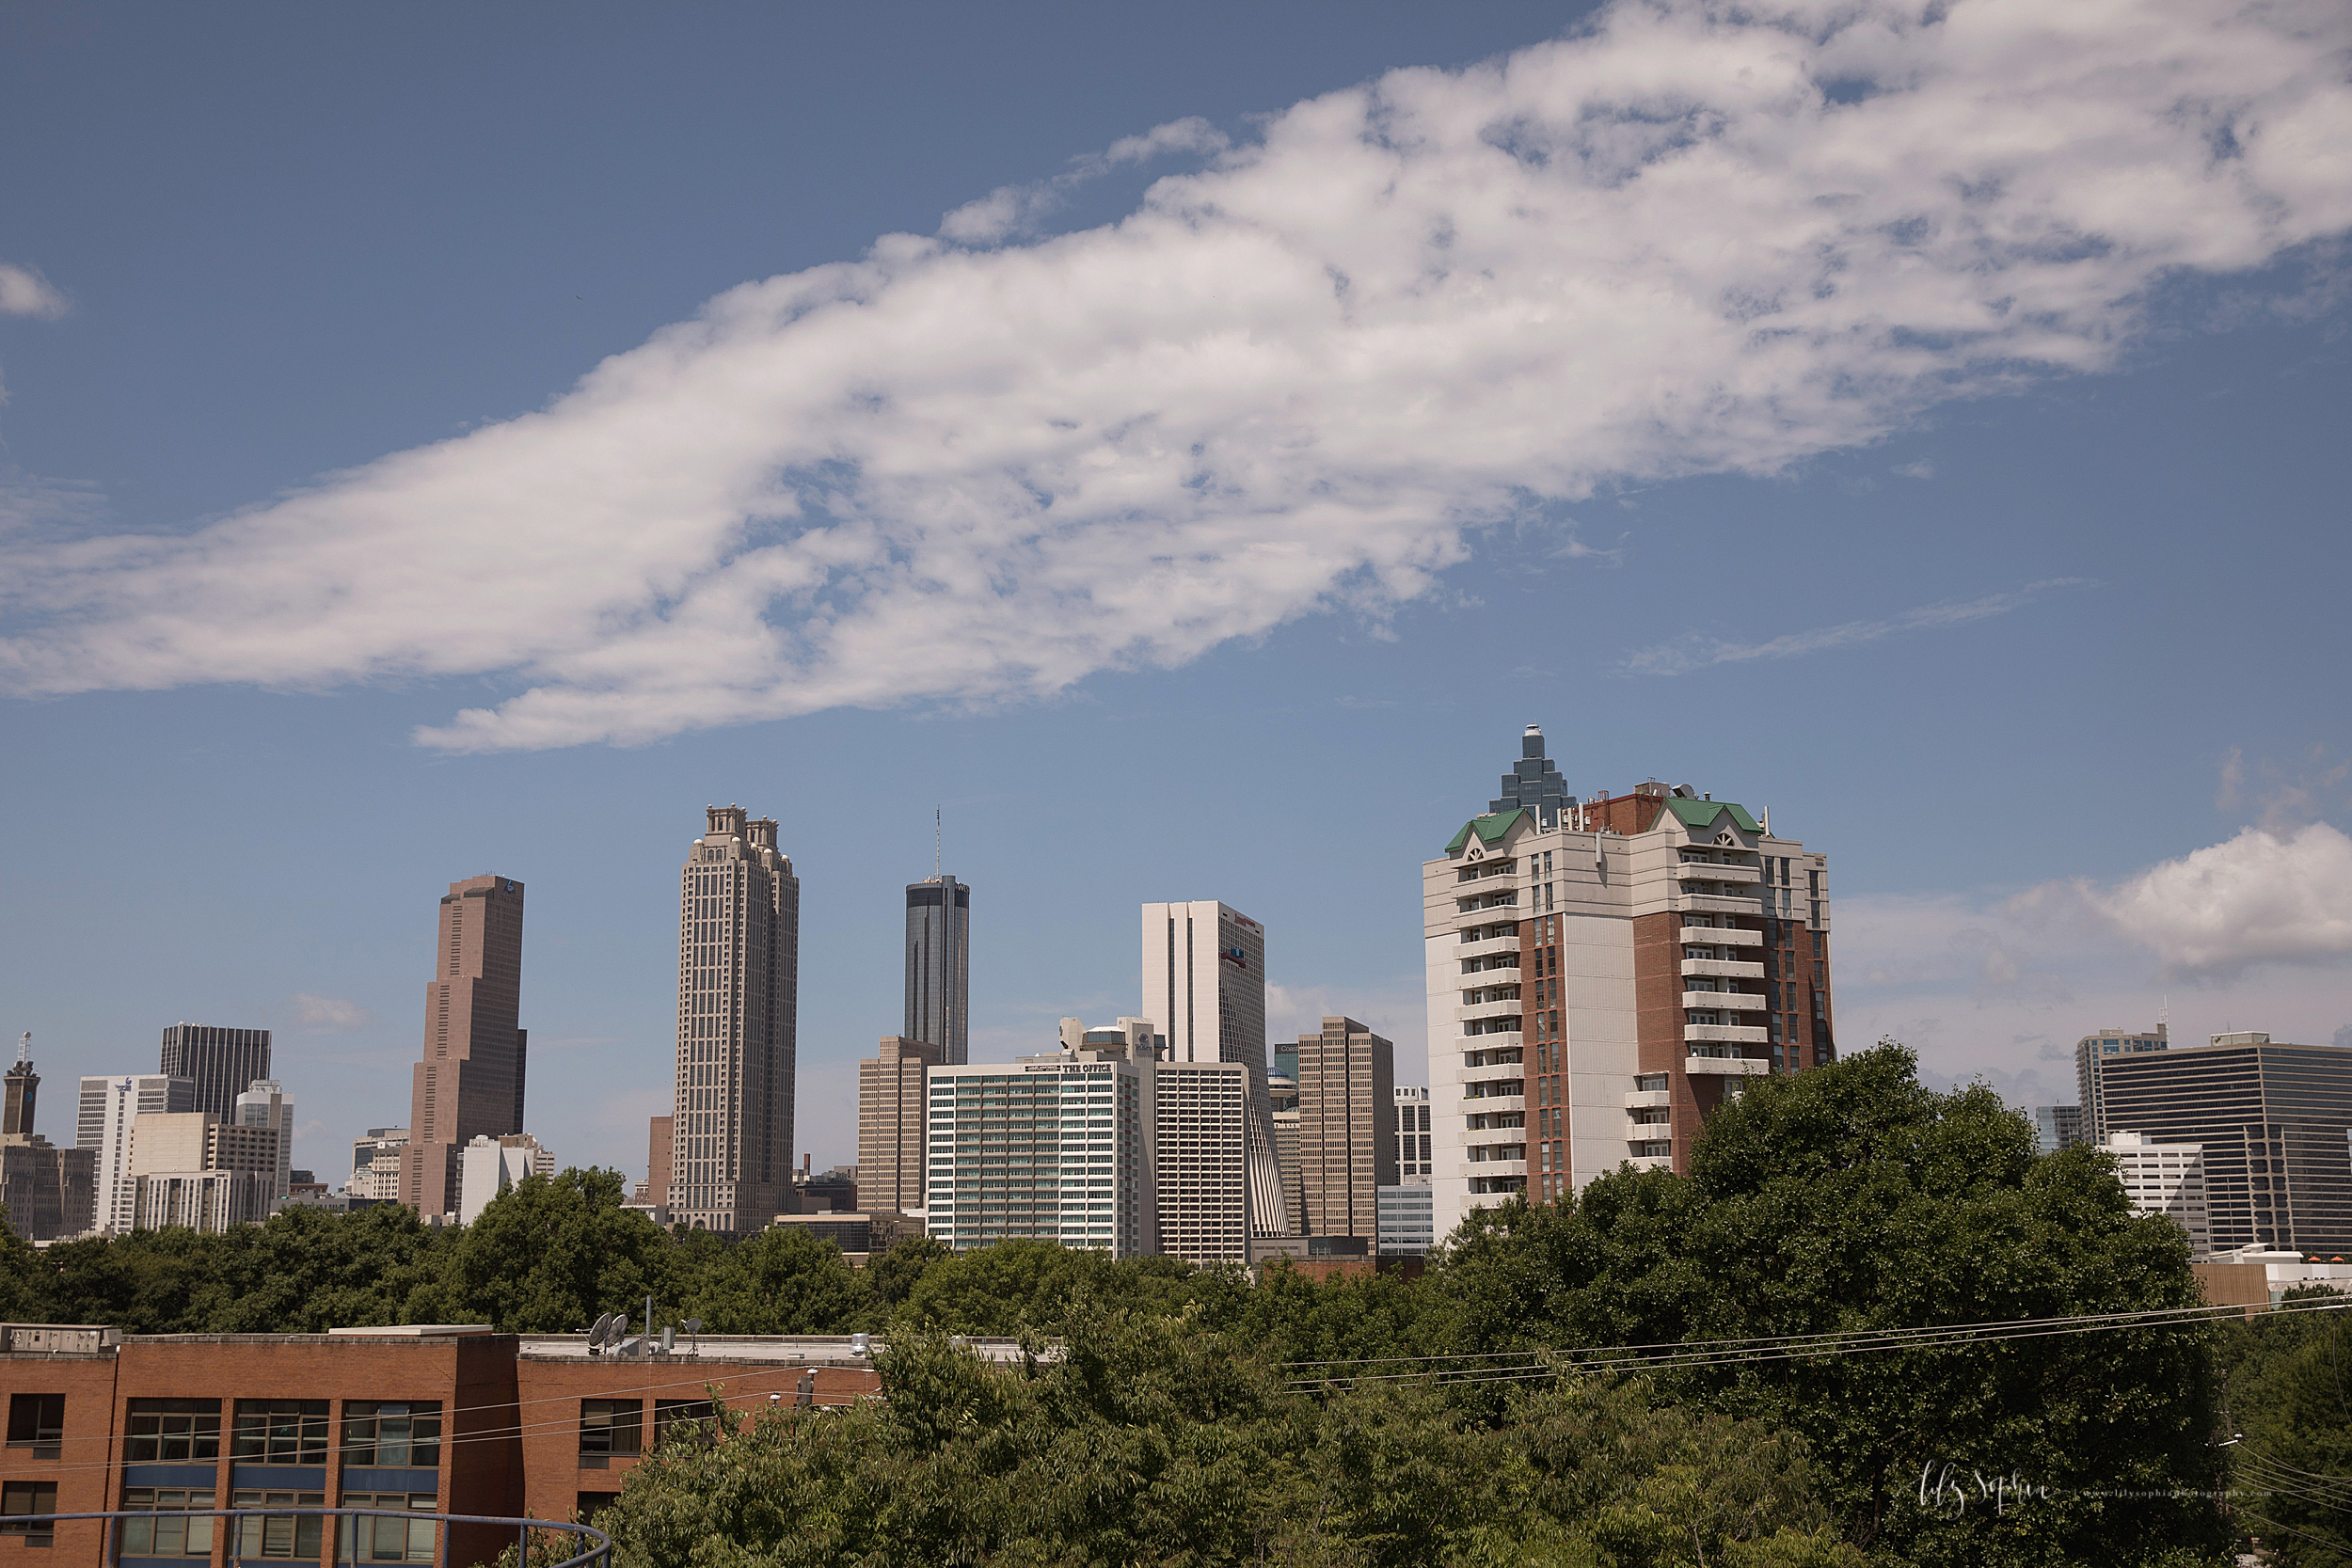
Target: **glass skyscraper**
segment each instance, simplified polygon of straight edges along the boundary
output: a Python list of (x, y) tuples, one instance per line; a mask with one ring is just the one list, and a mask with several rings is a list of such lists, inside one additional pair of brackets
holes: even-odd
[(938, 1046), (941, 1065), (962, 1065), (968, 1060), (968, 886), (946, 875), (906, 886), (905, 987), (902, 1037)]

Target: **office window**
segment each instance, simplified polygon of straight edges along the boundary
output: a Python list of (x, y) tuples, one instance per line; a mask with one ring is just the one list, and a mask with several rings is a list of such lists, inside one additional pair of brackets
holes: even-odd
[(581, 1401), (580, 1452), (581, 1468), (604, 1468), (612, 1456), (637, 1456), (642, 1450), (643, 1401)]
[[(274, 1515), (241, 1519), (235, 1557), (240, 1560), (267, 1559), (301, 1559), (314, 1563), (321, 1555), (323, 1520), (316, 1516)], [(239, 1509), (272, 1507), (324, 1507), (323, 1492), (240, 1490), (232, 1494), (233, 1506)]]
[[(433, 1562), (436, 1558), (436, 1524), (429, 1519), (372, 1515), (341, 1520), (339, 1561), (356, 1564), (382, 1562)], [(431, 1513), (436, 1501), (434, 1494), (343, 1494), (342, 1507)]]
[(124, 1456), (129, 1463), (187, 1463), (218, 1460), (221, 1408), (217, 1400), (163, 1399), (135, 1399), (129, 1402)]
[(329, 1405), (327, 1401), (241, 1400), (236, 1402), (232, 1442), (232, 1457), (239, 1461), (285, 1465), (324, 1465), (326, 1462)]
[[(133, 1518), (121, 1522), (121, 1557), (182, 1557), (210, 1559), (215, 1521), (209, 1517), (159, 1517), (151, 1519)], [(214, 1506), (215, 1493), (210, 1489), (125, 1488), (121, 1507), (126, 1512), (166, 1513), (187, 1510), (208, 1510)]]
[(24, 1520), (22, 1516), (52, 1514), (56, 1512), (56, 1484), (45, 1481), (9, 1481), (0, 1486), (0, 1533), (23, 1535), (30, 1545), (51, 1545), (54, 1541), (54, 1527), (47, 1523), (35, 1524)]
[(34, 1458), (55, 1459), (60, 1456), (64, 1402), (63, 1395), (23, 1393), (10, 1396), (6, 1445), (10, 1449), (30, 1449)]
[(437, 1467), (441, 1421), (439, 1402), (344, 1402), (343, 1443), (345, 1463), (353, 1465), (430, 1468)]
[(656, 1400), (655, 1404), (654, 1448), (658, 1449), (675, 1437), (704, 1437), (715, 1429), (715, 1413), (710, 1401)]

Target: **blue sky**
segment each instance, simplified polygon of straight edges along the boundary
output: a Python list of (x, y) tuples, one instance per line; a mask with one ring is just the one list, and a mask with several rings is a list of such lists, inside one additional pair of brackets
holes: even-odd
[(1219, 896), (1266, 922), (1279, 1022), (1348, 1010), (1391, 1033), (1420, 1077), (1418, 863), (1486, 800), (1531, 720), (1580, 791), (1664, 778), (1747, 802), (1832, 858), (1840, 1040), (1911, 1039), (1938, 1074), (2067, 1099), (2072, 1039), (2109, 1022), (2328, 1040), (2352, 1022), (2345, 622), (2351, 107), (2341, 11), (2314, 6), (2299, 41), (2189, 3), (2071, 10), (1964, 1), (1933, 25), (1863, 8), (1845, 23), (1506, 7), (699, 8), (689, 17), (575, 7), (188, 14), (12, 7), (0, 29), (0, 997), (51, 1081), (146, 1066), (172, 1021), (270, 1025), (305, 1125), (297, 1161), (337, 1179), (359, 1129), (405, 1119), (436, 900), (450, 879), (492, 869), (525, 880), (532, 1126), (565, 1158), (643, 1169), (644, 1116), (667, 1107), (675, 866), (708, 801), (775, 815), (803, 880), (801, 1147), (823, 1164), (853, 1157), (853, 1060), (898, 1022), (898, 886), (929, 872), (932, 805), (974, 899), (975, 1053), (1001, 1056), (1136, 1006), (1136, 904)]

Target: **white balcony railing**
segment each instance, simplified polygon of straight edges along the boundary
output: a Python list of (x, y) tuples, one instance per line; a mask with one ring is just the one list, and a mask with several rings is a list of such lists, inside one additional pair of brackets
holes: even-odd
[(1629, 1117), (1626, 1126), (1625, 1137), (1628, 1141), (1670, 1140), (1672, 1135), (1671, 1122), (1638, 1122)]
[(1687, 1043), (1768, 1044), (1767, 1030), (1761, 1027), (1712, 1024), (1686, 1024), (1683, 1032)]
[(1523, 1013), (1528, 1005), (1523, 998), (1514, 997), (1460, 1006), (1454, 1010), (1454, 1018), (1457, 1022), (1509, 1016), (1516, 1017)]
[(1696, 862), (1680, 862), (1677, 867), (1677, 875), (1683, 879), (1710, 879), (1730, 882), (1756, 882), (1759, 878), (1759, 870), (1756, 866)]
[(1511, 1160), (1464, 1161), (1457, 1164), (1457, 1175), (1465, 1178), (1483, 1177), (1523, 1177), (1528, 1174), (1526, 1159)]
[(1770, 1063), (1762, 1059), (1722, 1056), (1694, 1056), (1686, 1059), (1685, 1071), (1692, 1075), (1745, 1076), (1764, 1075), (1769, 1072)]
[(1522, 1080), (1528, 1071), (1528, 1063), (1517, 1062), (1472, 1067), (1469, 1066), (1457, 1067), (1453, 1071), (1453, 1081), (1459, 1084), (1488, 1083), (1502, 1080)]
[(1668, 900), (1669, 908), (1677, 911), (1752, 916), (1758, 914), (1759, 905), (1754, 895), (1703, 895), (1685, 893), (1678, 890)]
[(1763, 939), (1761, 931), (1734, 927), (1708, 927), (1686, 926), (1679, 929), (1679, 940), (1685, 943), (1733, 946), (1760, 946)]
[(1520, 970), (1515, 956), (1510, 956), (1514, 961), (1499, 962), (1494, 959), (1479, 960), (1482, 966), (1475, 971), (1465, 972), (1461, 977), (1464, 987), (1518, 984), (1520, 977)]
[(1623, 1098), (1623, 1104), (1629, 1109), (1668, 1106), (1671, 1101), (1671, 1095), (1668, 1089), (1629, 1091)]
[(1520, 943), (1517, 935), (1503, 938), (1491, 938), (1470, 942), (1457, 942), (1453, 951), (1455, 957), (1463, 958), (1480, 958), (1506, 954), (1517, 956), (1520, 950)]
[(1684, 958), (1680, 964), (1680, 972), (1685, 977), (1693, 976), (1760, 980), (1765, 977), (1764, 967), (1760, 962), (1729, 959)]
[(1510, 1112), (1524, 1112), (1527, 1102), (1524, 1094), (1465, 1097), (1458, 1104), (1463, 1115), (1482, 1115)]
[(1671, 1156), (1631, 1156), (1625, 1162), (1637, 1171), (1644, 1171), (1657, 1169), (1670, 1169), (1672, 1165)]
[(1686, 990), (1682, 995), (1682, 1006), (1687, 1008), (1711, 1008), (1740, 1011), (1769, 1011), (1769, 999), (1758, 993), (1706, 990)]

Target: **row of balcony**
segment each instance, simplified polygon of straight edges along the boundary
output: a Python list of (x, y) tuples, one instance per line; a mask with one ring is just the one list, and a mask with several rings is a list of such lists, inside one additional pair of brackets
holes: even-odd
[(1762, 931), (1748, 928), (1685, 926), (1679, 928), (1679, 940), (1686, 944), (1708, 944), (1733, 946), (1761, 946), (1763, 939)]
[(1687, 957), (1680, 961), (1680, 973), (1685, 976), (1705, 976), (1724, 978), (1762, 980), (1765, 976), (1765, 966), (1758, 961), (1714, 958), (1692, 958)]
[(1710, 1008), (1739, 1011), (1769, 1011), (1770, 999), (1760, 993), (1717, 990), (1686, 990), (1682, 994), (1682, 1006), (1686, 1008)]

